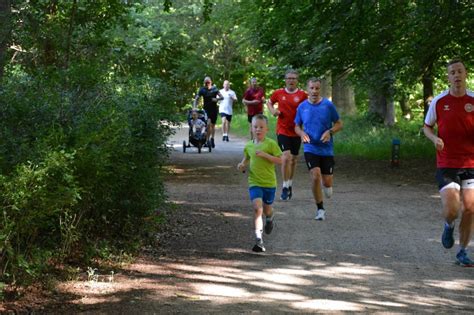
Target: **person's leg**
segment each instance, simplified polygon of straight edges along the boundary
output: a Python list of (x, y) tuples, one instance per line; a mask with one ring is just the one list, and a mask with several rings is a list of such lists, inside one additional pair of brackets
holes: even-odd
[[(470, 259), (468, 255), (467, 248), (470, 242), (473, 233), (474, 223), (474, 187), (471, 187), (471, 189), (467, 189), (463, 187), (462, 194), (463, 211), (462, 212), (461, 219), (459, 227), (460, 230), (459, 235), (459, 249), (456, 255), (456, 259), (458, 264), (464, 266), (474, 266), (474, 261)], [(471, 185), (474, 186), (474, 183)]]
[(474, 226), (474, 187), (465, 189), (463, 186), (462, 195), (463, 210), (460, 225), (460, 244), (463, 248), (467, 248), (469, 244), (472, 237)]
[(461, 207), (460, 190), (455, 188), (446, 188), (440, 191), (443, 210), (443, 216), (448, 224), (452, 223), (457, 219), (460, 208)]
[(207, 142), (211, 136), (211, 124), (212, 126), (211, 120), (212, 119), (208, 118), (207, 123), (206, 141)]
[(226, 118), (226, 141), (229, 142), (229, 135), (232, 118), (232, 115), (227, 115)]
[(225, 141), (225, 137), (227, 134), (227, 123), (228, 123), (225, 115), (223, 113), (221, 117), (222, 121), (222, 134), (223, 136), (222, 140)]
[(270, 234), (272, 232), (274, 224), (273, 219), (273, 209), (272, 205), (274, 201), (275, 196), (276, 188), (264, 188), (263, 191), (263, 212), (265, 216), (265, 224), (264, 229), (266, 234)]
[(263, 210), (263, 203), (261, 198), (257, 198), (252, 201), (254, 213), (254, 224), (256, 236), (256, 238), (262, 238), (261, 233), (263, 230), (263, 222), (262, 218)]
[(287, 182), (290, 178), (292, 168), (293, 160), (291, 153), (289, 150), (284, 150), (281, 157), (282, 161), (281, 170), (282, 176), (282, 180), (285, 182)]
[(322, 190), (324, 194), (325, 198), (331, 198), (331, 197), (333, 193), (333, 170), (335, 162), (334, 161), (334, 157), (332, 156), (326, 156), (321, 158), (321, 162), (322, 184)]
[(321, 170), (319, 167), (315, 167), (310, 170), (311, 182), (311, 186), (313, 195), (316, 205), (321, 204), (323, 201), (323, 197), (321, 187), (321, 178), (322, 180)]
[(254, 214), (254, 222), (255, 232), (256, 242), (252, 250), (256, 252), (264, 252), (265, 248), (263, 244), (263, 239), (262, 235), (263, 231), (263, 221), (262, 217), (263, 211), (262, 199), (261, 198), (257, 198), (252, 201), (253, 202)]

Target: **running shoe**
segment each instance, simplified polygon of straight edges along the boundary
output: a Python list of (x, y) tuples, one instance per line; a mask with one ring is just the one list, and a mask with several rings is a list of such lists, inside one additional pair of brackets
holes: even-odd
[(333, 196), (333, 191), (332, 187), (325, 187), (323, 184), (323, 190), (324, 194), (327, 199), (331, 198), (332, 194)]
[(263, 240), (258, 238), (257, 237), (256, 242), (253, 248), (251, 249), (255, 252), (265, 252), (265, 248), (263, 244)]
[(289, 186), (288, 190), (289, 188), (288, 199), (290, 199), (292, 198), (292, 186)]
[(315, 220), (317, 220), (321, 221), (325, 220), (325, 210), (323, 209), (318, 209), (316, 213)]
[(229, 142), (229, 136), (226, 136), (226, 142)]
[(457, 253), (456, 258), (456, 263), (462, 266), (471, 267), (473, 267), (474, 265), (474, 261), (473, 261), (468, 257), (467, 252), (465, 249), (462, 249)]
[(223, 136), (222, 139), (222, 141), (226, 141), (226, 136)]
[(215, 145), (214, 138), (212, 138), (210, 139), (211, 143), (211, 147), (214, 148), (215, 148)]
[(280, 198), (281, 200), (285, 201), (289, 200), (289, 188), (284, 187), (282, 190)]
[(451, 227), (446, 223), (445, 222), (444, 230), (442, 236), (442, 245), (446, 248), (448, 249), (453, 247), (455, 241), (454, 240), (453, 234), (454, 230), (454, 226), (452, 227)]
[(266, 221), (265, 225), (264, 230), (266, 234), (271, 234), (272, 230), (273, 230), (274, 224), (273, 219), (266, 219)]

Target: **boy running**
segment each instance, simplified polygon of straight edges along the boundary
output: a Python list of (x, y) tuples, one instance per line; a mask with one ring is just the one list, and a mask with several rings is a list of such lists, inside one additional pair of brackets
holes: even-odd
[(265, 229), (265, 234), (271, 234), (273, 227), (273, 213), (272, 204), (274, 200), (277, 183), (276, 174), (274, 164), (282, 164), (281, 158), (282, 152), (276, 142), (269, 138), (265, 138), (268, 131), (268, 122), (267, 117), (261, 114), (257, 114), (252, 118), (251, 127), (253, 139), (248, 142), (244, 149), (244, 158), (237, 166), (238, 170), (244, 172), (248, 167), (249, 171), (248, 181), (249, 185), (249, 193), (252, 203), (254, 211), (254, 222), (256, 242), (252, 250), (256, 252), (264, 252), (265, 250), (262, 237), (263, 223), (262, 215), (265, 214), (266, 218)]

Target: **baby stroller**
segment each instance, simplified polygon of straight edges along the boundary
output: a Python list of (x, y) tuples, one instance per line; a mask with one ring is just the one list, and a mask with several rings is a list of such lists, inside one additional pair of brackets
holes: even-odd
[[(188, 123), (189, 127), (189, 136), (187, 144), (185, 139), (183, 142), (183, 153), (186, 153), (186, 148), (190, 148), (192, 145), (198, 148), (198, 153), (202, 153), (201, 152), (202, 147), (206, 146), (211, 153), (211, 145), (210, 140), (206, 142), (207, 128), (207, 114), (205, 110), (201, 109), (192, 109), (188, 111), (187, 118)], [(193, 112), (197, 112), (197, 121), (193, 121)]]

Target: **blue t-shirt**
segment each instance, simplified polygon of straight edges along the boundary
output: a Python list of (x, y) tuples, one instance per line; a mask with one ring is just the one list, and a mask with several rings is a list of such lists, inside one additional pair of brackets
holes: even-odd
[(294, 124), (302, 126), (304, 131), (310, 138), (310, 143), (304, 143), (304, 152), (306, 152), (322, 156), (334, 156), (333, 145), (333, 141), (332, 136), (329, 142), (323, 143), (320, 139), (323, 133), (332, 127), (335, 122), (339, 120), (339, 116), (334, 105), (330, 100), (323, 98), (319, 103), (315, 104), (310, 103), (309, 100), (305, 100), (298, 106)]

